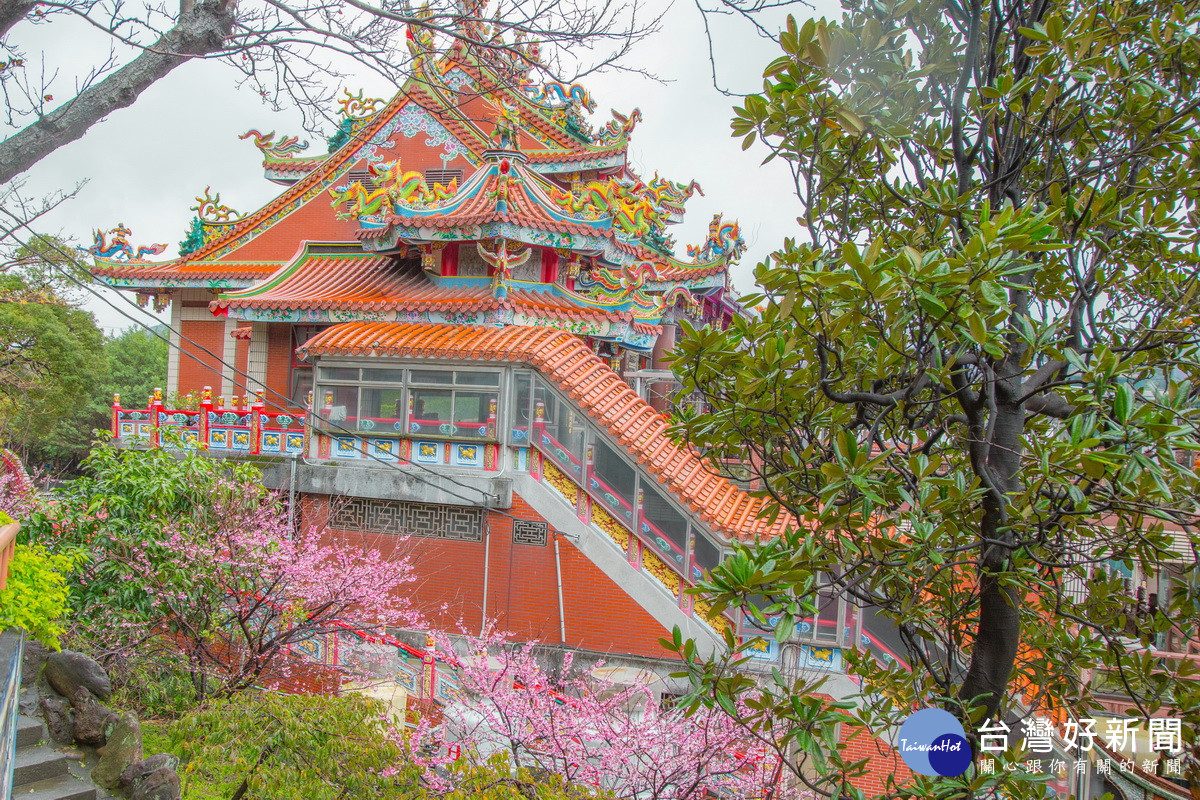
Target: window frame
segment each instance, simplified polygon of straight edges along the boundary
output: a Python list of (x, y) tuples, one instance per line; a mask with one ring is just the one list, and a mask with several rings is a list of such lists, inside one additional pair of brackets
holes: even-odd
[[(484, 369), (467, 369), (465, 365), (443, 364), (418, 364), (396, 361), (364, 363), (360, 361), (326, 360), (321, 358), (314, 366), (314, 417), (329, 435), (379, 436), (406, 439), (465, 440), (473, 442), (507, 444), (507, 436), (502, 432), (503, 410), (509, 370), (501, 366)], [(494, 400), (496, 404), (496, 424), (490, 435), (470, 436), (456, 430), (452, 432), (411, 431), (414, 390), (448, 391), (450, 395), (450, 418), (441, 424), (460, 425), (454, 419), (459, 393), (481, 395), (484, 403)], [(362, 427), (365, 394), (372, 389), (397, 389), (401, 392), (398, 405), (404, 413), (392, 420), (392, 429), (376, 427)], [(341, 420), (332, 420), (348, 430), (343, 432), (328, 425), (329, 420), (323, 416), (325, 392), (335, 387), (353, 387), (357, 392), (353, 427), (343, 424)], [(448, 382), (412, 381), (414, 372), (427, 373), (443, 373), (449, 377)], [(391, 370), (398, 373), (398, 380), (371, 380), (364, 377), (369, 371)], [(458, 373), (474, 375), (495, 375), (492, 383), (458, 382)], [(357, 370), (357, 378), (325, 376), (329, 370)], [(486, 429), (486, 419), (478, 424)], [(374, 421), (379, 417), (365, 417)], [(348, 408), (346, 418), (351, 418)]]

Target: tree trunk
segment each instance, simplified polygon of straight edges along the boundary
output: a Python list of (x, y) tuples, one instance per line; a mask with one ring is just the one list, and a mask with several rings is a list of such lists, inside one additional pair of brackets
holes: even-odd
[[(978, 566), (980, 600), (978, 621), (967, 674), (959, 691), (959, 700), (966, 704), (981, 701), (988, 719), (997, 717), (1015, 663), (1020, 637), (1019, 595), (1013, 587), (1002, 585), (996, 576), (1008, 569), (1015, 539), (1008, 527), (1008, 494), (1018, 488), (1018, 478), (1025, 413), (1023, 406), (1014, 404), (999, 404), (991, 433), (985, 472), (981, 479), (995, 490), (985, 496), (980, 526), (981, 550)], [(997, 386), (997, 393), (1003, 393), (1003, 378)]]
[(0, 37), (4, 36), (13, 26), (27, 15), (33, 8), (36, 0), (0, 0)]
[[(81, 138), (91, 126), (113, 111), (131, 105), (148, 87), (190, 58), (219, 51), (233, 28), (235, 19), (234, 4), (222, 0), (209, 0), (185, 8), (174, 26), (154, 45), (143, 51), (138, 57), (100, 82), (86, 88), (76, 96), (0, 144), (0, 184), (8, 182), (60, 147)], [(4, 20), (11, 0), (0, 0), (0, 23)]]

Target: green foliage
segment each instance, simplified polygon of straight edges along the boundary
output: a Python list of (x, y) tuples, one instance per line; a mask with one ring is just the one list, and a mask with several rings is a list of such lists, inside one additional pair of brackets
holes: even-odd
[(0, 358), (0, 440), (33, 462), (74, 463), (83, 458), (91, 447), (96, 429), (107, 430), (113, 392), (121, 393), (141, 405), (150, 390), (165, 378), (167, 345), (161, 338), (134, 329), (105, 340), (91, 315), (74, 307), (83, 297), (76, 281), (91, 281), (86, 265), (69, 243), (49, 236), (31, 246), (14, 248), (0, 270), (0, 332), (7, 344)]
[(562, 786), (555, 776), (539, 777), (513, 773), (502, 754), (482, 766), (473, 766), (465, 759), (448, 766), (456, 775), (452, 783), (462, 788), (437, 794), (422, 784), (419, 769), (411, 764), (397, 740), (398, 733), (385, 719), (382, 704), (353, 693), (337, 697), (251, 692), (206, 704), (174, 722), (143, 721), (145, 753), (168, 752), (181, 756), (180, 776), (185, 797), (201, 800), (226, 800), (246, 783), (245, 797), (269, 797), (273, 800), (317, 800), (350, 797), (414, 800), (438, 797), (448, 800), (572, 800), (605, 795)]
[[(262, 492), (258, 471), (251, 465), (207, 458), (195, 453), (167, 449), (123, 450), (105, 444), (95, 448), (82, 464), (88, 473), (60, 490), (53, 506), (30, 516), (25, 522), (25, 532), (32, 538), (46, 543), (56, 550), (83, 549), (89, 556), (82, 572), (72, 582), (71, 603), (83, 628), (93, 621), (99, 630), (112, 632), (112, 620), (126, 615), (141, 616), (150, 605), (149, 588), (160, 590), (190, 580), (190, 576), (174, 574), (171, 562), (159, 546), (167, 523), (189, 518), (197, 527), (215, 524), (212, 515), (220, 512), (213, 506), (229, 488), (222, 482), (227, 478), (251, 492)], [(124, 579), (120, 564), (123, 557), (134, 549), (161, 566), (159, 586), (146, 587)]]
[(71, 306), (75, 288), (63, 274), (78, 274), (82, 267), (69, 244), (53, 239), (32, 249), (18, 248), (9, 253), (0, 278), (0, 327), (5, 344), (0, 357), (0, 441), (35, 462), (76, 457), (86, 452), (94, 423), (90, 399), (103, 371), (102, 336), (91, 315)]
[(113, 394), (119, 394), (123, 405), (130, 408), (144, 408), (148, 397), (155, 388), (161, 386), (165, 382), (169, 347), (167, 341), (156, 333), (139, 328), (131, 328), (116, 336), (105, 340), (104, 347), (105, 368), (104, 380), (100, 382), (96, 396), (95, 405), (99, 416), (105, 421), (109, 418)]
[[(1189, 662), (1164, 660), (1148, 651), (1196, 637), (1200, 600), (1197, 584), (1197, 445), (1200, 323), (1198, 199), (1200, 92), (1192, 65), (1200, 55), (1200, 14), (1194, 5), (1104, 0), (952, 5), (887, 0), (847, 6), (842, 20), (789, 21), (759, 94), (746, 97), (732, 125), (746, 148), (761, 141), (793, 170), (804, 209), (802, 232), (756, 269), (762, 312), (723, 331), (687, 329), (675, 363), (686, 389), (704, 395), (712, 413), (682, 415), (678, 431), (717, 456), (744, 458), (802, 530), (760, 548), (739, 547), (702, 588), (720, 609), (739, 606), (756, 618), (779, 617), (778, 635), (786, 639), (801, 619), (835, 598), (871, 610), (875, 624), (893, 626), (914, 669), (851, 654), (848, 662), (870, 699), (854, 712), (860, 724), (879, 732), (917, 705), (943, 705), (973, 724), (1017, 704), (1066, 707), (1085, 718), (1095, 706), (1087, 670), (1117, 671), (1142, 717), (1168, 702), (1194, 730), (1200, 698)], [(956, 781), (918, 782), (916, 796), (941, 797), (1003, 783), (1006, 796), (1040, 796), (1041, 788), (969, 773)], [(712, 702), (728, 701), (745, 690), (717, 663), (692, 674)], [(1140, 609), (1113, 572), (1117, 565), (1144, 575), (1162, 610)], [(810, 686), (777, 684), (775, 711), (798, 721), (791, 740), (805, 748), (793, 700)]]
[(184, 240), (179, 243), (179, 256), (187, 256), (203, 247), (204, 243), (204, 228), (202, 220), (198, 217), (194, 217)]
[(113, 652), (110, 637), (89, 635), (89, 630), (78, 627), (71, 633), (71, 648), (88, 653), (110, 652), (114, 654), (105, 663), (113, 685), (112, 707), (135, 712), (142, 719), (176, 719), (195, 709), (200, 702), (194, 681), (185, 659), (172, 650), (169, 642), (151, 642), (136, 650), (124, 652)]
[(245, 780), (248, 785), (247, 797), (269, 797), (278, 800), (315, 800), (345, 797), (401, 797), (395, 787), (415, 780), (415, 771), (402, 769), (391, 775), (403, 762), (400, 747), (390, 739), (379, 703), (354, 695), (334, 697), (251, 692), (209, 704), (171, 723), (146, 725), (145, 752), (170, 752), (180, 755), (185, 764), (179, 769), (186, 798), (229, 798)]
[(330, 153), (333, 153), (349, 142), (354, 128), (355, 121), (350, 118), (345, 118), (339, 124), (333, 133), (327, 139), (327, 146)]
[[(25, 630), (35, 639), (53, 649), (59, 649), (59, 637), (65, 632), (62, 622), (68, 611), (68, 585), (65, 575), (73, 571), (82, 557), (72, 553), (50, 553), (44, 546), (22, 543), (17, 546), (14, 557), (10, 565), (11, 573), (6, 588), (0, 591), (0, 630), (10, 627), (18, 627)], [(7, 515), (0, 514), (0, 524), (6, 524)]]

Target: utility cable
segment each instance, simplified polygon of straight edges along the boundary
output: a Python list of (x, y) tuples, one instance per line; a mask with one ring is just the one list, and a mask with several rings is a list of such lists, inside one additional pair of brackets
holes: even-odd
[[(151, 333), (181, 353), (194, 357), (159, 331), (156, 327), (163, 327), (228, 369), (234, 374), (263, 387), (264, 392), (281, 400), (286, 408), (292, 400), (229, 363), (221, 356), (172, 327), (169, 323), (159, 322), (153, 327), (123, 310), (89, 284), (82, 281), (69, 270), (51, 262), (47, 262), (52, 268), (123, 316)], [(398, 464), (386, 461), (368, 452), (366, 444), (362, 443), (360, 451), (365, 458), (410, 477), (414, 477), (427, 485), (440, 490), (465, 503), (472, 505), (477, 502), (441, 486), (420, 475), (401, 469)], [(486, 502), (500, 499), (495, 495), (448, 476), (444, 476), (424, 465), (401, 457), (397, 453), (397, 460), (464, 489), (479, 493)], [(16, 222), (18, 228), (24, 227), (43, 244), (73, 263), (78, 256), (64, 250), (54, 241), (31, 229), (28, 223), (18, 217), (6, 208), (0, 209)], [(315, 420), (344, 434), (359, 438), (359, 432), (351, 430), (332, 421), (322, 419), (310, 408), (305, 410), (306, 422), (311, 426)], [(130, 299), (119, 293), (120, 298), (144, 315), (149, 316), (147, 312)], [(518, 517), (498, 509), (490, 509), (515, 521)]]

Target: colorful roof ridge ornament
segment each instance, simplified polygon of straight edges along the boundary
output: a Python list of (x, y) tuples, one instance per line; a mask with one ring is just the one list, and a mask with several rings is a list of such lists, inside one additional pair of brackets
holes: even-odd
[(700, 245), (687, 245), (687, 252), (696, 264), (707, 261), (723, 260), (727, 263), (732, 263), (739, 259), (746, 249), (746, 245), (740, 234), (738, 222), (725, 223), (721, 214), (715, 214), (710, 224), (707, 239)]
[(607, 123), (596, 136), (596, 141), (601, 144), (608, 144), (623, 140), (627, 140), (636, 126), (642, 119), (642, 113), (639, 108), (635, 108), (627, 117), (613, 109), (611, 112), (613, 119)]
[(347, 144), (388, 102), (380, 98), (366, 98), (362, 89), (356, 94), (351, 93), (349, 89), (342, 89), (346, 97), (338, 101), (343, 119), (334, 133), (326, 142), (331, 154)]
[(410, 22), (406, 27), (406, 42), (411, 54), (418, 60), (433, 52), (434, 48), (434, 39), (432, 30), (426, 25), (421, 23), (432, 18), (432, 12), (428, 3), (424, 3), (415, 13), (416, 22)]
[(169, 245), (157, 244), (135, 248), (129, 243), (130, 229), (121, 223), (107, 232), (112, 238), (108, 238), (102, 229), (95, 229), (93, 246), (86, 248), (80, 247), (79, 250), (92, 254), (98, 264), (105, 261), (127, 263), (149, 263), (144, 257), (148, 255), (157, 255), (163, 253)]
[(241, 220), (243, 216), (234, 209), (221, 203), (220, 194), (211, 195), (211, 187), (206, 187), (203, 195), (196, 196), (197, 205), (189, 208), (197, 213), (185, 238), (180, 244), (179, 252), (180, 256), (186, 256), (198, 250), (206, 244), (222, 236), (227, 229)]
[(264, 161), (293, 160), (296, 154), (306, 149), (310, 145), (307, 140), (300, 144), (298, 137), (282, 137), (276, 142), (274, 130), (264, 135), (256, 129), (252, 129), (238, 137), (240, 141), (253, 137), (255, 146), (263, 153)]
[(219, 192), (211, 195), (211, 187), (206, 187), (204, 194), (196, 197), (197, 205), (189, 209), (197, 212), (197, 216), (205, 223), (220, 224), (235, 222), (241, 219), (242, 215), (234, 209), (222, 203)]
[(495, 125), (492, 136), (493, 141), (498, 149), (502, 151), (518, 151), (519, 134), (521, 129), (519, 114), (501, 97), (495, 120)]
[(385, 217), (398, 206), (417, 208), (433, 208), (453, 198), (458, 190), (457, 178), (452, 178), (448, 185), (435, 182), (430, 186), (422, 173), (414, 171), (404, 171), (398, 158), (392, 162), (368, 165), (368, 170), (372, 177), (372, 182), (377, 188), (370, 191), (359, 181), (332, 187), (329, 191), (333, 208), (349, 202), (345, 211), (338, 214), (339, 218), (357, 218), (364, 222), (363, 218)]
[(521, 87), (528, 98), (536, 104), (549, 109), (555, 109), (568, 106), (574, 106), (581, 107), (590, 112), (595, 110), (596, 104), (586, 89), (580, 84), (566, 84), (559, 82), (550, 81), (539, 86), (531, 82), (524, 83)]

